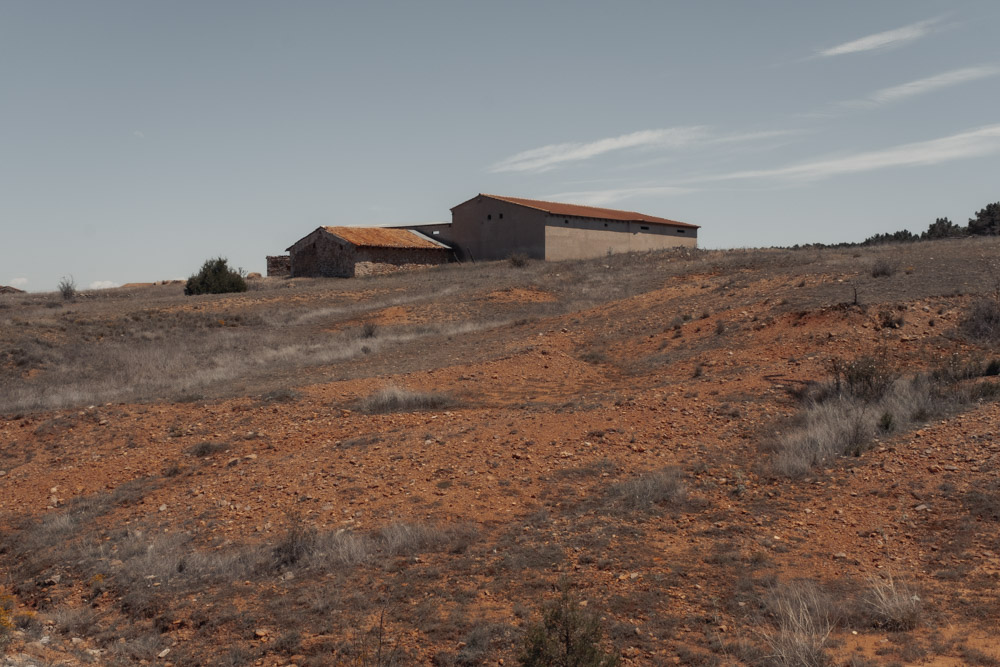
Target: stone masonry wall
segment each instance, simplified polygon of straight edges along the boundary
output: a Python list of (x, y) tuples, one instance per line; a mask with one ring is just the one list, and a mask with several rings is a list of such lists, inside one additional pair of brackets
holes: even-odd
[(396, 248), (358, 248), (356, 252), (354, 276), (380, 275), (405, 270), (428, 267), (449, 262), (450, 251), (442, 249)]
[(278, 256), (266, 256), (266, 263), (267, 267), (266, 272), (267, 277), (287, 277), (291, 275), (291, 260), (290, 255), (282, 255)]

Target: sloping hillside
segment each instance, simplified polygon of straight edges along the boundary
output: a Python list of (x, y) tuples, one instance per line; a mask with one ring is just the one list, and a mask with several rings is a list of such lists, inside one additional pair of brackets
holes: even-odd
[(246, 294), (183, 298), (177, 285), (108, 290), (64, 302), (55, 295), (0, 295), (0, 471), (4, 601), (0, 630), (13, 665), (37, 659), (99, 664), (516, 664), (530, 638), (559, 634), (536, 627), (547, 609), (553, 624), (593, 620), (603, 637), (576, 636), (628, 664), (996, 664), (1000, 657), (994, 631), (1000, 614), (1000, 416), (995, 305), (1000, 292), (999, 243), (980, 239), (839, 250), (686, 251), (609, 257), (592, 262), (459, 265), (372, 279), (263, 281)]

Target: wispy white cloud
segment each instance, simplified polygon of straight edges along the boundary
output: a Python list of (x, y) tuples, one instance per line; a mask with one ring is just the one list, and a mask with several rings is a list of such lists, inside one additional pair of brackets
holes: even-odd
[(830, 57), (888, 48), (898, 46), (922, 38), (933, 32), (934, 27), (941, 22), (942, 17), (938, 17), (911, 24), (898, 28), (870, 35), (823, 50), (819, 51), (817, 55), (824, 57)]
[(542, 198), (549, 200), (571, 201), (577, 204), (595, 206), (604, 206), (639, 196), (678, 195), (696, 191), (695, 188), (670, 186), (650, 186), (646, 187), (630, 187), (611, 189), (563, 192), (546, 195)]
[(575, 142), (552, 144), (521, 152), (498, 162), (490, 167), (491, 172), (541, 172), (550, 170), (561, 164), (589, 159), (607, 153), (624, 149), (648, 147), (678, 147), (690, 144), (708, 137), (708, 130), (702, 126), (692, 126), (640, 131), (585, 143)]
[(28, 284), (29, 280), (23, 277), (18, 277), (10, 280), (9, 285), (15, 287), (19, 288), (23, 287)]
[(705, 125), (639, 131), (614, 137), (605, 138), (589, 142), (575, 142), (552, 144), (518, 153), (494, 164), (489, 169), (493, 172), (545, 172), (568, 163), (584, 161), (609, 153), (629, 149), (679, 149), (718, 144), (759, 141), (798, 133), (798, 130), (774, 130), (723, 135), (715, 134)]
[(88, 288), (93, 290), (114, 288), (120, 286), (120, 284), (113, 281), (101, 280), (97, 280), (99, 281), (94, 281), (89, 284)]
[(747, 179), (770, 179), (800, 181), (813, 181), (840, 175), (896, 167), (928, 166), (961, 159), (986, 156), (1000, 152), (1000, 123), (932, 140), (911, 143), (876, 151), (868, 151), (842, 156), (817, 160), (773, 169), (749, 170), (689, 180), (684, 183)]
[(951, 71), (902, 84), (877, 91), (867, 98), (844, 103), (849, 106), (873, 106), (882, 105), (925, 94), (953, 86), (995, 76), (1000, 74), (1000, 67), (993, 65), (963, 68)]

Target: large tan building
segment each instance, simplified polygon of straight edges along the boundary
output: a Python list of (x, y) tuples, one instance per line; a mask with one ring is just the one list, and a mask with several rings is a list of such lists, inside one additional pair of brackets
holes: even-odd
[(520, 252), (537, 259), (554, 260), (593, 258), (608, 254), (661, 249), (680, 246), (696, 247), (699, 226), (629, 211), (483, 194), (479, 195), (452, 208), (452, 224), (420, 226), (422, 232), (453, 246), (464, 260), (498, 260)]

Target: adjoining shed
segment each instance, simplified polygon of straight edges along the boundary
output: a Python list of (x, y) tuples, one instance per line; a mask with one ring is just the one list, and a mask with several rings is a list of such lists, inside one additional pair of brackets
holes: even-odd
[(612, 253), (661, 249), (679, 246), (696, 247), (698, 226), (636, 212), (502, 196), (481, 194), (452, 208), (452, 224), (448, 232), (448, 240), (455, 245), (463, 259), (480, 260), (503, 259), (520, 252), (535, 259), (556, 260), (593, 258)]
[(388, 273), (400, 270), (430, 266), (447, 263), (452, 255), (451, 247), (410, 229), (323, 226), (304, 237), (287, 249), (290, 254), (290, 271), (292, 277), (353, 277)]

